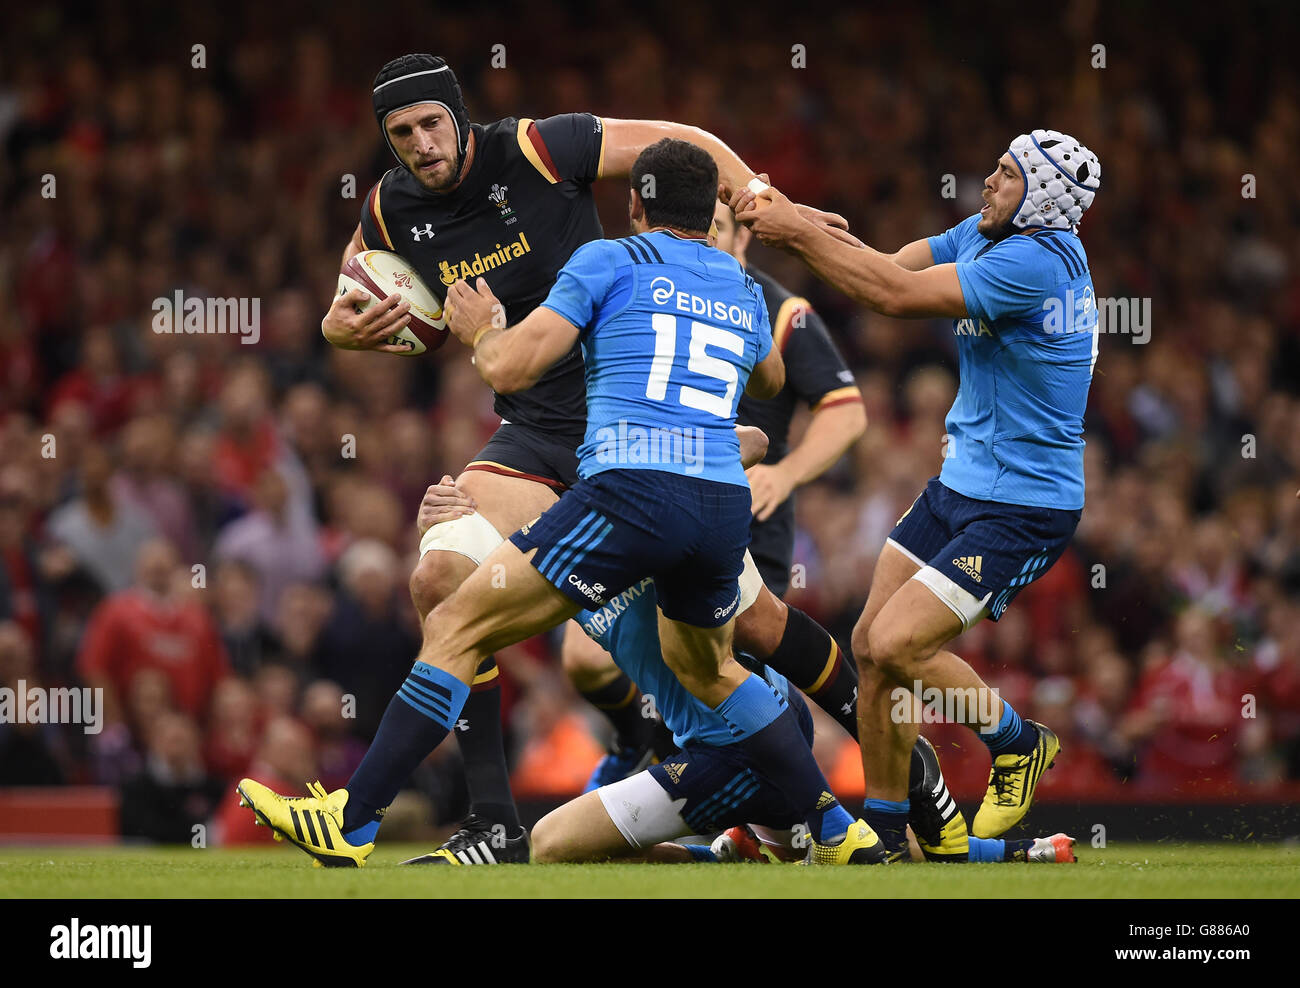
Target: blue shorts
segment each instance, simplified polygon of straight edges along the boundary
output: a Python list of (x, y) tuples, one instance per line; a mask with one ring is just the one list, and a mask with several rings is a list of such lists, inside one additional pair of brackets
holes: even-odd
[[(717, 746), (689, 741), (682, 749), (647, 770), (596, 790), (607, 814), (631, 847), (640, 849), (693, 834), (707, 834), (750, 823), (775, 831), (792, 830), (803, 821), (798, 810), (735, 744)], [(813, 723), (807, 705), (795, 690), (786, 696), (808, 744), (812, 745)]]
[[(783, 792), (768, 780), (754, 762), (735, 745), (716, 746), (689, 742), (683, 749), (647, 769), (648, 773), (665, 791), (670, 802), (685, 801), (678, 810), (690, 833), (709, 834), (747, 823), (755, 824), (776, 830), (790, 829), (805, 819)], [(791, 690), (787, 700), (810, 747), (813, 742), (813, 720), (807, 705), (797, 691)]]
[(614, 469), (581, 479), (539, 518), (512, 535), (509, 540), (524, 553), (537, 548), (531, 563), (549, 582), (584, 609), (599, 607), (645, 577), (654, 577), (658, 606), (668, 618), (701, 628), (721, 627), (734, 617), (739, 599), (739, 578), (749, 537), (751, 503), (750, 488), (651, 470)]
[(918, 576), (970, 626), (984, 609), (991, 620), (997, 621), (1018, 592), (1047, 571), (1064, 552), (1080, 519), (1081, 511), (1016, 505), (969, 498), (946, 487), (935, 476), (900, 520), (888, 538), (924, 569)]

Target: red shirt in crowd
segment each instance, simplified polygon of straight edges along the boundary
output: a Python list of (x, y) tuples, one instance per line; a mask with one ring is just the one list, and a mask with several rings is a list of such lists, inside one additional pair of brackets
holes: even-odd
[(77, 659), (78, 670), (84, 678), (93, 675), (107, 677), (122, 703), (126, 701), (133, 676), (143, 669), (158, 669), (168, 677), (176, 707), (196, 718), (203, 719), (214, 686), (228, 674), (228, 663), (217, 627), (206, 610), (197, 603), (185, 601), (179, 603), (164, 601), (143, 591), (131, 589), (111, 596), (95, 609), (88, 624)]
[(223, 432), (216, 439), (213, 454), (214, 472), (218, 483), (224, 490), (245, 496), (250, 493), (257, 479), (266, 469), (274, 464), (280, 453), (280, 445), (273, 421), (268, 417), (260, 423), (250, 436), (242, 437)]
[(1176, 784), (1231, 783), (1236, 765), (1236, 745), (1242, 723), (1242, 693), (1247, 680), (1238, 670), (1201, 663), (1188, 655), (1179, 654), (1142, 674), (1131, 709), (1138, 711), (1158, 711), (1161, 715), (1161, 725), (1148, 741), (1140, 763), (1143, 780)]

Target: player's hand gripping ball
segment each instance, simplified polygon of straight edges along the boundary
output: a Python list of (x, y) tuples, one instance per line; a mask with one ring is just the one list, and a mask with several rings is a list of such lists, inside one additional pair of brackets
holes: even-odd
[(372, 349), (404, 355), (418, 355), (438, 348), (447, 340), (446, 323), (442, 305), (412, 265), (399, 255), (388, 251), (371, 250), (358, 253), (349, 260), (340, 274), (335, 302), (322, 324), (322, 332), (334, 345), (347, 349)]

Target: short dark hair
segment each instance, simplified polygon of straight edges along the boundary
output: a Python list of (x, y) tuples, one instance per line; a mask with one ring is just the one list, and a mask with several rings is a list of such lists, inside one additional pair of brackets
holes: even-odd
[(688, 142), (671, 138), (664, 138), (644, 148), (634, 162), (630, 175), (631, 187), (642, 197), (647, 223), (652, 226), (666, 226), (690, 232), (707, 232), (712, 225), (718, 186), (718, 170), (713, 158), (701, 148)]

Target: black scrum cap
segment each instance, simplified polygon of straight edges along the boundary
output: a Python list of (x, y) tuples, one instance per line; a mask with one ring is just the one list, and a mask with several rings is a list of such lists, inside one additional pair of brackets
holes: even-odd
[(428, 54), (407, 54), (391, 61), (383, 67), (375, 78), (372, 98), (375, 115), (386, 142), (393, 151), (385, 126), (387, 117), (396, 111), (422, 103), (435, 103), (444, 107), (452, 119), (457, 131), (457, 144), (462, 158), (467, 148), (470, 128), (467, 110), (455, 74), (441, 57)]

